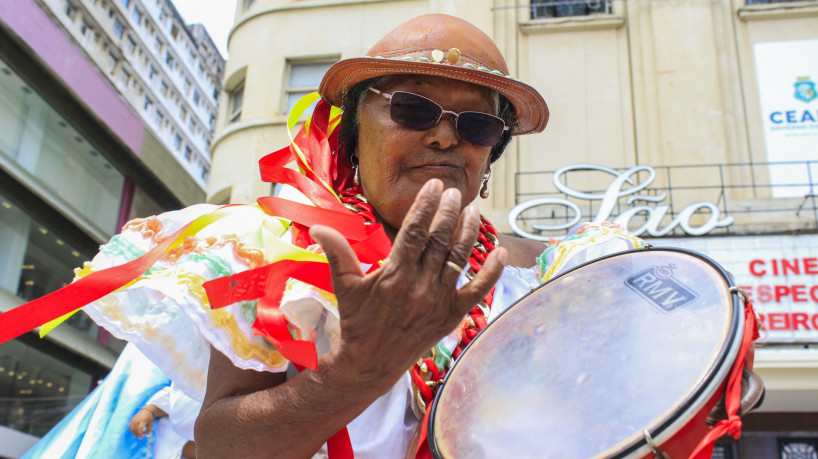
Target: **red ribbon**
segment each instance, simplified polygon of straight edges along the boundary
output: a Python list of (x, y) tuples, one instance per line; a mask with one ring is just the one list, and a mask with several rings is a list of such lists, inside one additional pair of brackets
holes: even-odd
[(144, 273), (171, 247), (173, 243), (193, 222), (179, 229), (142, 256), (121, 265), (93, 273), (56, 291), (37, 299), (19, 306), (0, 315), (0, 345), (48, 322), (85, 306), (124, 286)]
[(725, 407), (728, 415), (727, 419), (721, 420), (715, 425), (701, 441), (690, 456), (691, 459), (708, 459), (712, 454), (713, 445), (717, 439), (726, 434), (730, 435), (736, 440), (740, 438), (742, 422), (738, 414), (741, 402), (741, 379), (743, 370), (745, 366), (745, 358), (753, 340), (755, 339), (757, 331), (756, 315), (752, 306), (752, 302), (748, 301), (745, 306), (745, 317), (742, 341), (737, 355), (729, 374), (725, 394)]

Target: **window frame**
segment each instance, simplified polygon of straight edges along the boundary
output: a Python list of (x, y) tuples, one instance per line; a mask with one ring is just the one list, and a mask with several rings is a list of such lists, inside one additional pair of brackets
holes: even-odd
[[(228, 110), (228, 121), (232, 123), (240, 120), (243, 109), (243, 100), (245, 85), (245, 81), (243, 78), (242, 81), (236, 85), (236, 87), (229, 91), (228, 104), (227, 106)], [(235, 102), (238, 94), (239, 105), (236, 109)]]
[(291, 94), (303, 92), (313, 92), (318, 90), (320, 83), (320, 78), (314, 85), (298, 86), (291, 86), (291, 82), (294, 66), (305, 65), (327, 64), (328, 68), (332, 65), (340, 60), (340, 56), (336, 55), (324, 55), (326, 56), (302, 57), (295, 57), (286, 58), (285, 67), (285, 73), (282, 86), (282, 94), (280, 106), (280, 113), (285, 116), (289, 114), (289, 99)]

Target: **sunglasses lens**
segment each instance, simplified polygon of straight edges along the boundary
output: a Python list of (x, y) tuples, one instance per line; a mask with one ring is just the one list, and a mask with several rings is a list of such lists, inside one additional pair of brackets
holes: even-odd
[(459, 114), (457, 124), (457, 132), (460, 137), (476, 145), (485, 146), (494, 146), (499, 140), (503, 132), (505, 124), (502, 119), (484, 113), (476, 112), (463, 112)]
[(442, 112), (442, 108), (431, 100), (415, 94), (398, 91), (392, 94), (390, 109), (390, 114), (393, 121), (404, 126), (414, 129), (423, 130), (428, 129), (435, 125), (440, 117)]

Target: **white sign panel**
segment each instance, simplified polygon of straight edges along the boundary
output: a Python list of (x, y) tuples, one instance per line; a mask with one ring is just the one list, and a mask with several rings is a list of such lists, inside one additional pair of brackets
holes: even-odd
[(801, 342), (818, 343), (818, 236), (814, 235), (792, 236), (725, 237), (720, 238), (706, 237), (649, 240), (653, 245), (665, 247), (681, 247), (704, 254), (718, 263), (734, 277), (735, 283), (749, 294), (763, 323), (762, 338), (769, 342)]
[[(756, 43), (754, 52), (764, 134), (768, 161), (775, 162), (818, 160), (818, 92), (816, 86), (818, 78), (818, 40)], [(818, 184), (818, 164), (807, 165), (803, 163), (788, 165), (771, 165), (769, 170), (771, 185), (782, 185), (773, 188), (773, 197), (792, 197), (803, 196), (817, 190), (809, 184)]]

